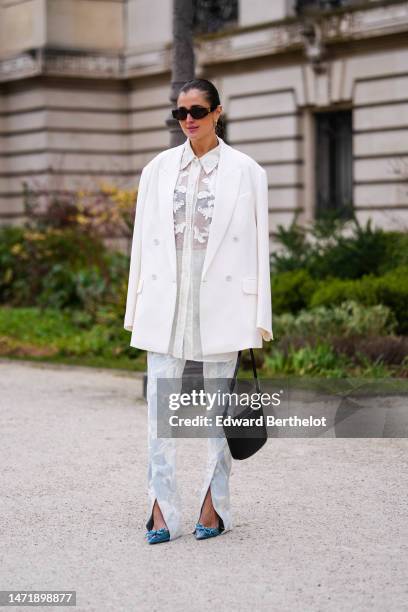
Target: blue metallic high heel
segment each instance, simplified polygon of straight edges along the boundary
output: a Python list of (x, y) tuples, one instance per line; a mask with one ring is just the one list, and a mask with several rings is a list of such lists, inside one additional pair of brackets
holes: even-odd
[(207, 527), (200, 523), (195, 524), (195, 531), (194, 531), (196, 539), (199, 540), (206, 539), (208, 538), (217, 536), (221, 534), (221, 532), (220, 528), (215, 528)]
[(170, 540), (170, 533), (168, 529), (162, 528), (157, 530), (152, 529), (147, 531), (145, 537), (146, 537), (149, 544), (155, 544), (165, 542)]

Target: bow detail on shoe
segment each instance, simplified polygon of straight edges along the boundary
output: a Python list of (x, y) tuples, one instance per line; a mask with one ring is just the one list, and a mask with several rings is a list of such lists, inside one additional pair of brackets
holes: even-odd
[(153, 530), (148, 530), (146, 534), (146, 537), (153, 536), (151, 535), (163, 534), (166, 532), (168, 532), (168, 530), (164, 528), (161, 528), (157, 530), (151, 529)]
[(164, 542), (168, 541), (170, 538), (170, 533), (168, 529), (164, 528), (161, 528), (157, 530), (148, 530), (146, 533), (145, 537), (146, 537), (149, 544), (152, 544)]
[(221, 532), (219, 528), (217, 528), (207, 527), (200, 523), (197, 523), (195, 527), (195, 532), (197, 540), (198, 539), (205, 539), (210, 537), (214, 537), (220, 535)]
[(218, 530), (220, 529), (216, 528), (207, 527), (199, 523), (198, 523), (196, 527), (196, 529), (203, 530), (204, 532), (210, 534), (215, 532), (213, 531), (220, 531)]

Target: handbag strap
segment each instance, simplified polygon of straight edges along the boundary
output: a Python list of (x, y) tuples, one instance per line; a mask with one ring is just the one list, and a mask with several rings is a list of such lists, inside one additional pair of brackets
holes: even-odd
[[(251, 359), (254, 379), (255, 379), (255, 383), (256, 389), (259, 394), (260, 391), (260, 387), (258, 378), (257, 373), (256, 364), (253, 350), (254, 349), (250, 348)], [(232, 392), (235, 387), (237, 376), (238, 371), (240, 364), (242, 351), (240, 350), (238, 353), (237, 361), (230, 387), (230, 392)]]

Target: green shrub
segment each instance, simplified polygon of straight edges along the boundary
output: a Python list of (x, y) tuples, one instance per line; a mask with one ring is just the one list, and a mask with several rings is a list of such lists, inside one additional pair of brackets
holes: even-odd
[(385, 256), (383, 262), (379, 263), (378, 270), (379, 275), (383, 275), (394, 270), (402, 266), (408, 266), (408, 233), (403, 233), (395, 231), (391, 231), (386, 233), (387, 240)]
[(375, 277), (371, 275), (367, 275), (358, 280), (345, 280), (333, 279), (320, 283), (310, 301), (310, 307), (335, 305), (349, 299), (354, 300), (367, 306), (379, 304), (389, 307), (394, 314), (397, 322), (396, 334), (408, 334), (408, 266), (401, 266), (396, 269), (380, 277)]
[(48, 280), (55, 289), (57, 284), (56, 277), (60, 279), (59, 283), (61, 291), (67, 282), (71, 284), (70, 277), (72, 273), (89, 266), (103, 267), (103, 255), (105, 248), (101, 242), (76, 230), (68, 229), (64, 230), (50, 229), (43, 232), (37, 232), (25, 228), (10, 232), (10, 228), (0, 228), (0, 262), (3, 269), (7, 269), (6, 282), (3, 281), (0, 291), (1, 302), (17, 305), (34, 305), (38, 297), (42, 292)]
[(332, 235), (318, 240), (309, 262), (309, 271), (313, 277), (321, 279), (332, 276), (345, 279), (356, 279), (368, 274), (379, 275), (389, 252), (390, 244), (394, 241), (394, 236), (390, 236), (383, 230), (379, 228), (372, 229), (370, 218), (364, 227), (354, 218), (351, 223), (351, 235), (342, 234), (340, 229)]
[(335, 378), (345, 378), (347, 375), (347, 369), (351, 362), (346, 356), (336, 354), (332, 348), (326, 343), (313, 347), (307, 346), (297, 349), (290, 346), (288, 351), (283, 351), (279, 349), (275, 349), (271, 355), (266, 355), (265, 360), (266, 366), (271, 374), (280, 374), (302, 376), (319, 376), (323, 377), (328, 376)]
[(87, 312), (94, 313), (99, 301), (106, 290), (106, 283), (99, 269), (95, 266), (91, 266), (76, 271), (69, 268), (60, 263), (53, 265), (50, 270), (44, 277), (37, 301), (38, 305), (54, 308), (82, 308)]
[(388, 365), (398, 365), (403, 367), (408, 358), (408, 336), (383, 336), (368, 335), (359, 337), (351, 336), (339, 336), (331, 338), (331, 344), (337, 354), (341, 353), (351, 358), (355, 363), (362, 363), (361, 356), (366, 360), (372, 363), (382, 363)]
[(16, 270), (18, 262), (18, 250), (22, 248), (24, 230), (20, 227), (10, 226), (4, 226), (0, 228), (0, 303), (4, 303), (10, 299), (12, 291), (12, 286), (16, 279)]
[(388, 307), (382, 305), (364, 306), (355, 301), (349, 300), (343, 302), (339, 305), (327, 306), (318, 306), (308, 310), (303, 310), (296, 315), (286, 313), (276, 317), (274, 321), (274, 327), (277, 337), (292, 336), (298, 336), (304, 338), (319, 338), (324, 339), (336, 336), (348, 337), (353, 336), (379, 336), (392, 334), (397, 327), (397, 323), (394, 315)]
[(390, 272), (374, 281), (377, 302), (388, 306), (394, 313), (398, 323), (397, 333), (403, 335), (408, 334), (408, 266), (402, 266)]
[(277, 229), (274, 235), (274, 242), (281, 247), (271, 254), (271, 267), (273, 275), (285, 272), (289, 272), (303, 268), (307, 268), (309, 259), (313, 251), (312, 246), (307, 239), (307, 228), (298, 224), (295, 218), (288, 228), (278, 224)]
[(333, 276), (344, 279), (356, 279), (368, 274), (379, 276), (398, 266), (408, 264), (408, 234), (394, 231), (388, 233), (380, 228), (372, 228), (370, 218), (363, 227), (355, 217), (348, 221), (337, 219), (326, 221), (315, 221), (312, 226), (306, 227), (298, 226), (296, 219), (288, 229), (279, 226), (274, 238), (275, 242), (283, 247), (271, 256), (272, 269), (274, 274), (296, 270), (301, 268), (305, 270), (315, 279), (324, 279)]
[(278, 313), (290, 312), (294, 313), (307, 306), (316, 288), (316, 281), (314, 281), (306, 270), (300, 269), (299, 270), (284, 272), (271, 276), (272, 298), (274, 313)]
[(129, 263), (128, 257), (120, 253), (109, 251), (101, 240), (78, 230), (70, 228), (63, 229), (49, 228), (41, 232), (25, 228), (17, 228), (6, 227), (0, 229), (0, 303), (16, 306), (38, 306), (42, 307), (83, 309), (95, 318), (99, 307), (109, 305), (115, 307), (123, 280), (127, 276)]
[(374, 305), (376, 302), (372, 281), (374, 280), (375, 276), (368, 276), (358, 280), (347, 280), (331, 278), (319, 283), (309, 302), (309, 306), (313, 308), (317, 306), (328, 306), (339, 305), (348, 299), (369, 305)]

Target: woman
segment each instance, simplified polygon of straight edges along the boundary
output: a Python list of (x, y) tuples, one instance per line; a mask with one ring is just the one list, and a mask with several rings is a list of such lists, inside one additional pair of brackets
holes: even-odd
[[(141, 175), (132, 245), (126, 310), (124, 328), (132, 332), (130, 345), (147, 350), (147, 394), (149, 435), (148, 483), (150, 506), (146, 537), (150, 544), (172, 540), (180, 535), (180, 504), (175, 475), (175, 439), (157, 437), (157, 378), (170, 378), (180, 382), (186, 360), (202, 361), (204, 382), (213, 378), (224, 379), (233, 376), (239, 349), (262, 347), (262, 340), (273, 340), (269, 267), (268, 190), (266, 173), (253, 159), (226, 144), (221, 137), (218, 123), (222, 110), (217, 89), (209, 80), (195, 79), (181, 87), (173, 113), (187, 139), (182, 145), (162, 152), (145, 166)], [(222, 437), (208, 438), (208, 468), (201, 495), (199, 517), (193, 532), (198, 540), (216, 536), (231, 529), (232, 525), (229, 497), (229, 483), (231, 456), (226, 439)]]

